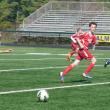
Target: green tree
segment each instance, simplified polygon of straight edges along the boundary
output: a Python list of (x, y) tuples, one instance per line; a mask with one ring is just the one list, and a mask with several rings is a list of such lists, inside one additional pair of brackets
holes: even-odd
[(50, 0), (0, 0), (0, 16), (1, 14), (0, 19), (0, 27), (1, 29), (6, 28), (13, 28), (14, 26), (14, 29), (16, 24), (20, 24), (23, 20), (24, 18), (30, 15), (30, 13), (34, 12), (37, 8), (41, 7), (41, 6), (49, 1)]

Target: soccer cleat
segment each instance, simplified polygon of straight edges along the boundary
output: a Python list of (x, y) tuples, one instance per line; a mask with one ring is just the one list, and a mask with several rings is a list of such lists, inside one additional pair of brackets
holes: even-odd
[(60, 72), (59, 77), (60, 75), (60, 82), (63, 83), (64, 83), (64, 79), (63, 72)]
[(83, 73), (83, 75), (82, 73), (83, 77), (90, 79), (92, 79), (92, 77), (87, 74)]
[(108, 61), (107, 59), (104, 65), (105, 68), (108, 67), (106, 66), (110, 64), (110, 58)]

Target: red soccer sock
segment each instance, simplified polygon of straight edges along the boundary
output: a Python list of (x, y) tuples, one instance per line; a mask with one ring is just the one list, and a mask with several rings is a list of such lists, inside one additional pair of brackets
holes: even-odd
[(87, 68), (84, 73), (87, 74), (91, 71), (95, 64), (91, 63)]
[(76, 66), (74, 64), (70, 64), (63, 72), (63, 76), (64, 76)]

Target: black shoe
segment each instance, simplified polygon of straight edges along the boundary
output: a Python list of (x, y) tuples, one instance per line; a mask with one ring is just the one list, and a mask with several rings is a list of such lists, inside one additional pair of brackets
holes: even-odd
[(104, 65), (105, 69), (107, 66), (108, 65), (110, 64), (110, 59), (106, 61)]

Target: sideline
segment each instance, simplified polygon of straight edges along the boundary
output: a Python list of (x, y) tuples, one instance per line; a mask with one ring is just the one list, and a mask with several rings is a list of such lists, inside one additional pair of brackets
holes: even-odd
[(76, 85), (66, 86), (60, 86), (56, 87), (58, 86), (54, 87), (41, 88), (29, 89), (25, 90), (27, 89), (23, 90), (10, 91), (4, 92), (0, 92), (0, 95), (8, 94), (19, 93), (30, 92), (37, 91), (43, 89), (49, 90), (58, 89), (70, 88), (81, 87), (87, 87), (92, 86), (105, 85), (110, 84), (110, 82), (102, 82), (104, 83), (99, 83), (85, 84)]
[[(60, 68), (64, 68), (68, 66), (55, 66), (57, 67), (53, 66), (55, 67), (51, 66), (53, 67), (45, 67), (33, 68), (25, 68), (13, 69), (5, 69), (7, 70), (3, 69), (5, 70), (0, 70), (0, 73), (3, 72), (16, 71), (20, 71), (33, 70), (38, 70), (49, 69), (53, 69), (57, 68), (55, 69)], [(101, 67), (105, 65), (103, 65), (95, 65), (95, 67)], [(86, 65), (84, 66), (79, 66), (81, 65), (77, 66), (76, 68), (81, 67), (86, 67)]]

